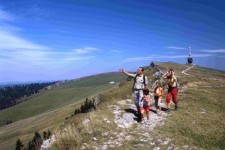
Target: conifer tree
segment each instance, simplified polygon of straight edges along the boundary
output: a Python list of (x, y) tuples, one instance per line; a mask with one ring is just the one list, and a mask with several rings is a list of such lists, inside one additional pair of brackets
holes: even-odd
[(42, 145), (43, 141), (40, 134), (38, 134), (40, 133), (36, 131), (32, 141), (35, 145), (36, 150), (37, 149), (40, 149), (41, 145)]
[(45, 130), (43, 133), (43, 138), (44, 140), (48, 139), (47, 136), (47, 132)]
[(50, 138), (52, 134), (50, 130), (48, 130), (47, 135), (47, 139), (49, 139)]
[(24, 146), (19, 138), (16, 143), (16, 150), (22, 150), (22, 149)]
[(35, 146), (33, 142), (31, 141), (28, 142), (27, 150), (35, 150)]

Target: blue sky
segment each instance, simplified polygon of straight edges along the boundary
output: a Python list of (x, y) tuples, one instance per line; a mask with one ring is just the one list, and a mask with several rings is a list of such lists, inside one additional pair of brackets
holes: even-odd
[(142, 0), (50, 0), (0, 0), (0, 82), (31, 81), (53, 80), (70, 79), (93, 74), (112, 71), (116, 71), (122, 67), (128, 70), (136, 70), (137, 66), (147, 65), (152, 61), (172, 61), (180, 63), (185, 63), (188, 55), (187, 47), (191, 44), (193, 57), (196, 64), (203, 66), (225, 70), (225, 2), (221, 0)]

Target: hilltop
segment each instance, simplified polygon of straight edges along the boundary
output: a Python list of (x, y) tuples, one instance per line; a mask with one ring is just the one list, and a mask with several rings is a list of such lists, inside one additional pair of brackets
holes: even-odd
[[(82, 113), (74, 116), (70, 116), (74, 109), (80, 106), (80, 102), (67, 104), (57, 107), (57, 109), (52, 109), (39, 115), (21, 120), (9, 126), (1, 127), (0, 132), (4, 137), (5, 142), (1, 142), (1, 148), (7, 147), (7, 143), (15, 143), (16, 138), (20, 137), (21, 141), (26, 143), (27, 139), (31, 138), (31, 134), (36, 130), (42, 131), (52, 127), (54, 121), (54, 136), (57, 140), (53, 143), (49, 149), (121, 149), (155, 149), (153, 150), (170, 149), (224, 149), (225, 129), (225, 98), (223, 92), (225, 88), (225, 72), (196, 66), (183, 65), (171, 62), (162, 63), (157, 61), (157, 66), (163, 71), (173, 68), (178, 76), (180, 85), (178, 98), (180, 101), (180, 107), (177, 112), (173, 111), (169, 114), (163, 113), (160, 117), (154, 113), (155, 107), (151, 106), (152, 111), (150, 115), (150, 121), (143, 124), (137, 123), (135, 116), (131, 111), (135, 109), (132, 103), (132, 95), (131, 90), (132, 82), (125, 81), (126, 77), (121, 74), (117, 74), (120, 80), (119, 84), (99, 94), (94, 91), (95, 95), (99, 98), (100, 102), (96, 110), (86, 113)], [(145, 71), (151, 84), (153, 81), (153, 75), (157, 69), (152, 68)], [(68, 82), (65, 86), (61, 86), (58, 90), (64, 93), (66, 88), (71, 86), (73, 82)], [(84, 83), (89, 83), (92, 77), (87, 78), (80, 83), (80, 87)], [(18, 137), (12, 138), (6, 133), (13, 133)], [(99, 77), (93, 85), (94, 87), (99, 84)], [(65, 120), (65, 116), (69, 116), (69, 119)], [(26, 122), (27, 126), (21, 124)], [(22, 131), (24, 134), (17, 134)], [(26, 132), (31, 133), (27, 136)], [(56, 116), (60, 116), (58, 120)], [(30, 122), (28, 125), (26, 121)], [(42, 124), (39, 123), (41, 120)]]

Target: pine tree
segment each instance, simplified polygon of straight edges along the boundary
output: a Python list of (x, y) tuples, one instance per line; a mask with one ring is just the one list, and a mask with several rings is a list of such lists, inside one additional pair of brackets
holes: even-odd
[(85, 107), (82, 103), (80, 110), (81, 110), (81, 113), (85, 113), (86, 111)]
[(52, 134), (50, 130), (48, 130), (47, 135), (47, 139), (49, 139), (50, 138)]
[(33, 142), (31, 141), (28, 142), (27, 150), (35, 150), (35, 146)]
[(36, 131), (35, 133), (35, 137), (34, 135), (32, 142), (36, 145), (35, 146), (36, 149), (40, 149), (41, 145), (42, 145), (43, 141), (40, 134), (38, 134), (40, 133)]
[(16, 150), (22, 150), (23, 146), (24, 146), (19, 138), (16, 143)]
[(43, 133), (43, 139), (46, 140), (47, 138), (47, 132), (45, 130)]

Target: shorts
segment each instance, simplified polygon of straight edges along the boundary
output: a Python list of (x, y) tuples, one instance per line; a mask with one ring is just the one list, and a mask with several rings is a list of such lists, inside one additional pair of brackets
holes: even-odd
[(151, 111), (150, 110), (150, 106), (146, 105), (142, 106), (144, 107), (140, 107), (141, 112), (143, 110), (145, 110), (147, 112)]

